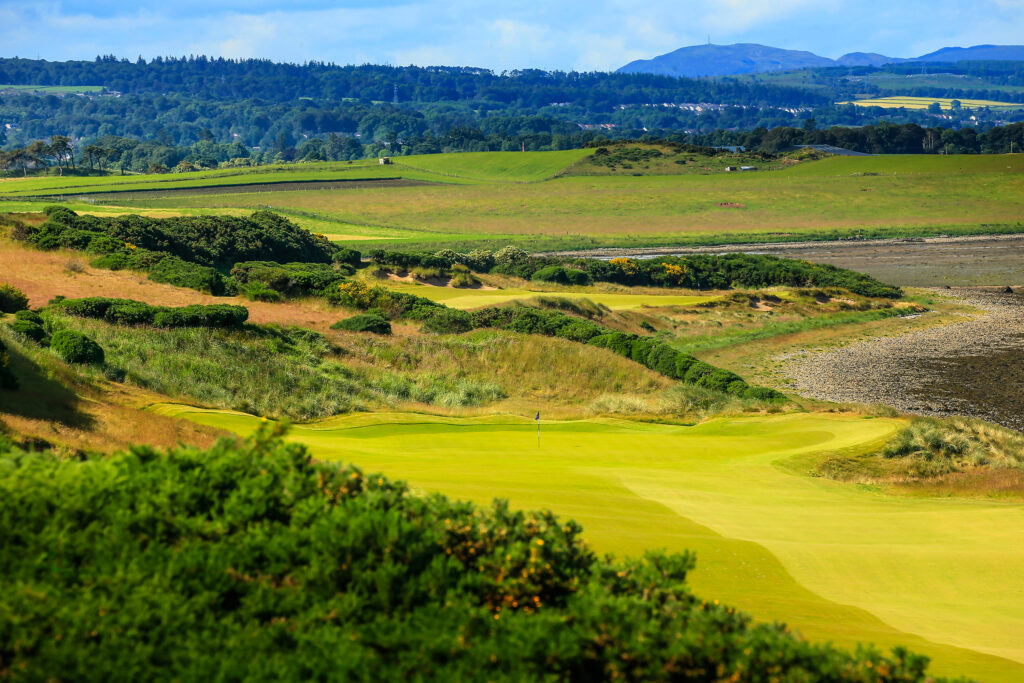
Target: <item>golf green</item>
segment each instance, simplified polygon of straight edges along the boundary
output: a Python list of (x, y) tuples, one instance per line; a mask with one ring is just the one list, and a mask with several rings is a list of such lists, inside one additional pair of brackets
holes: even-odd
[[(885, 648), (901, 644), (932, 658), (935, 673), (993, 680), (1024, 680), (1024, 505), (988, 501), (897, 497), (866, 487), (798, 475), (779, 464), (795, 456), (875, 447), (901, 426), (900, 420), (826, 414), (808, 414), (716, 419), (692, 427), (606, 419), (540, 423), (539, 446), (535, 421), (520, 417), (453, 418), (398, 413), (350, 415), (293, 427), (289, 438), (305, 444), (321, 459), (350, 461), (365, 469), (408, 481), (414, 487), (484, 504), (498, 496), (521, 508), (548, 508), (582, 523), (589, 543), (598, 551), (631, 554), (658, 547), (697, 551), (698, 565), (691, 582), (698, 593), (736, 605), (760, 619), (785, 621), (807, 637), (848, 646), (869, 642)], [(243, 434), (251, 433), (261, 420), (248, 415), (163, 404), (152, 409)]]

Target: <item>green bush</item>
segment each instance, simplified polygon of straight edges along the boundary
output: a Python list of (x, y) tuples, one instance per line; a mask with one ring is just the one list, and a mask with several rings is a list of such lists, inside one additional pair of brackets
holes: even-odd
[(95, 341), (83, 334), (72, 330), (61, 330), (53, 334), (50, 346), (59, 356), (69, 363), (90, 364), (101, 364), (104, 360), (104, 351)]
[(132, 300), (103, 297), (89, 297), (76, 299), (63, 299), (59, 301), (51, 302), (52, 306), (67, 314), (87, 318), (103, 318), (110, 307), (117, 305), (128, 305), (140, 303)]
[(364, 313), (366, 314), (359, 314), (332, 324), (331, 329), (361, 332), (370, 332), (375, 334), (390, 335), (392, 331), (390, 322), (380, 315), (376, 314)]
[(345, 272), (337, 270), (331, 264), (309, 263), (281, 263), (261, 261), (236, 263), (231, 270), (231, 276), (238, 282), (244, 284), (259, 284), (288, 296), (300, 296), (322, 291), (330, 285), (343, 279), (346, 272), (352, 272), (349, 267), (345, 265)]
[(23, 309), (18, 311), (14, 315), (16, 320), (24, 320), (40, 324), (44, 323), (42, 317), (36, 312), (29, 309)]
[(421, 331), (440, 334), (454, 334), (467, 332), (473, 329), (473, 320), (469, 313), (460, 310), (447, 308), (441, 308), (432, 311), (424, 320)]
[(584, 271), (560, 266), (550, 266), (538, 270), (534, 272), (531, 279), (536, 282), (542, 282), (555, 283), (569, 285), (587, 285), (591, 284), (591, 278), (589, 274)]
[(29, 338), (38, 343), (44, 340), (46, 333), (42, 325), (33, 321), (25, 319), (17, 319), (10, 324), (11, 329)]
[(116, 303), (107, 307), (103, 317), (112, 324), (125, 325), (148, 325), (153, 324), (155, 314), (164, 309), (139, 302), (133, 301), (126, 303)]
[(0, 284), (0, 313), (13, 313), (28, 308), (28, 298), (20, 289), (8, 284)]
[(211, 305), (193, 305), (177, 308), (160, 310), (153, 316), (153, 324), (158, 327), (190, 327), (223, 328), (241, 326), (248, 318), (248, 311), (245, 307), (225, 304), (215, 304)]
[(764, 387), (748, 386), (742, 394), (743, 398), (761, 401), (776, 401), (785, 400), (785, 395), (776, 390)]
[(148, 276), (153, 281), (191, 289), (215, 295), (223, 294), (225, 289), (222, 275), (213, 268), (191, 263), (174, 256), (166, 256), (149, 269)]
[(360, 251), (350, 248), (338, 247), (331, 258), (336, 263), (340, 263), (345, 264), (353, 268), (357, 268), (361, 266), (362, 257)]
[(0, 445), (0, 585), (5, 586), (0, 660), (17, 668), (18, 679), (91, 681), (134, 680), (306, 680), (681, 681), (757, 680), (924, 683), (927, 659), (897, 648), (890, 659), (868, 647), (853, 654), (791, 636), (782, 625), (756, 624), (733, 608), (694, 596), (685, 582), (694, 558), (657, 552), (622, 561), (595, 556), (582, 541), (580, 525), (545, 512), (523, 513), (499, 501), (487, 509), (409, 490), (407, 486), (349, 467), (314, 461), (302, 447), (270, 440), (265, 431), (250, 441), (225, 440), (206, 451), (183, 447), (164, 452), (145, 447), (84, 463)]
[(274, 303), (280, 302), (284, 300), (283, 294), (267, 286), (264, 282), (249, 282), (241, 287), (241, 291), (250, 301), (256, 301)]

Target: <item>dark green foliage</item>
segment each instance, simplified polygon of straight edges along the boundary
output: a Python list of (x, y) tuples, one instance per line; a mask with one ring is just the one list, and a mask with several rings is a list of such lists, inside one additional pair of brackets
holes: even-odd
[(425, 332), (443, 334), (455, 334), (467, 332), (474, 328), (473, 319), (469, 313), (461, 310), (449, 308), (440, 308), (431, 311), (424, 319), (421, 330)]
[(559, 336), (583, 343), (609, 330), (593, 322), (565, 314), (559, 311), (544, 310), (520, 305), (485, 308), (474, 311), (472, 315), (475, 327), (487, 327), (510, 330), (528, 334), (539, 334), (547, 336)]
[(648, 358), (651, 351), (658, 342), (654, 339), (641, 337), (634, 340), (631, 345), (630, 354), (631, 359), (643, 365), (648, 365)]
[(164, 453), (146, 447), (83, 463), (46, 453), (28, 454), (0, 444), (0, 583), (6, 587), (0, 627), (0, 658), (26, 680), (46, 680), (58, 672), (65, 680), (490, 680), (653, 681), (750, 679), (753, 672), (769, 672), (781, 680), (896, 683), (923, 682), (927, 659), (897, 648), (890, 659), (869, 648), (852, 654), (792, 637), (781, 625), (755, 624), (732, 608), (696, 598), (685, 583), (694, 557), (657, 552), (621, 562), (596, 556), (582, 543), (580, 526), (547, 513), (516, 512), (500, 501), (485, 509), (435, 495), (413, 495), (406, 486), (350, 467), (314, 462), (302, 447), (271, 440), (265, 430), (248, 442), (222, 441), (206, 452), (182, 446)]
[(211, 305), (191, 305), (179, 308), (165, 309), (156, 313), (153, 318), (153, 324), (158, 327), (193, 327), (216, 328), (236, 327), (242, 325), (248, 318), (248, 311), (245, 307), (225, 304), (215, 304)]
[(16, 311), (14, 315), (16, 320), (24, 320), (40, 324), (44, 323), (42, 317), (36, 312), (29, 309), (21, 309), (23, 310)]
[(17, 379), (11, 371), (9, 365), (9, 355), (5, 344), (0, 339), (0, 389), (7, 389), (11, 390), (19, 388)]
[(541, 269), (534, 272), (531, 279), (536, 282), (544, 282), (571, 285), (587, 285), (591, 283), (591, 278), (586, 272), (577, 269), (567, 268), (560, 266), (549, 266)]
[(252, 282), (242, 286), (241, 293), (250, 300), (255, 301), (274, 303), (284, 301), (284, 295), (277, 291), (272, 289), (262, 282)]
[(773, 389), (762, 387), (750, 386), (745, 389), (743, 393), (744, 398), (762, 401), (771, 401), (784, 400), (785, 396), (781, 393)]
[[(344, 274), (330, 264), (312, 263), (280, 263), (264, 261), (249, 261), (235, 264), (231, 271), (231, 276), (242, 285), (261, 283), (266, 287), (287, 296), (299, 296), (321, 291), (344, 278)], [(243, 292), (249, 290), (243, 287)], [(346, 272), (350, 272), (346, 266)]]
[(111, 217), (80, 216), (63, 208), (49, 214), (48, 220), (33, 233), (29, 240), (43, 248), (66, 246), (63, 242), (72, 241), (75, 248), (108, 252), (111, 248), (143, 249), (172, 255), (189, 262), (219, 268), (229, 268), (237, 262), (275, 258), (290, 261), (330, 263), (335, 248), (324, 238), (318, 237), (280, 216), (268, 211), (258, 211), (247, 217), (215, 216), (193, 216), (158, 219), (135, 215)]
[(409, 294), (394, 291), (382, 286), (370, 286), (358, 281), (345, 281), (329, 287), (324, 293), (324, 297), (330, 304), (363, 310), (379, 309), (389, 318), (407, 318), (415, 320), (424, 320), (436, 310), (447, 309), (444, 305), (429, 299)]
[(54, 309), (66, 314), (86, 318), (103, 319), (112, 324), (127, 325), (154, 325), (160, 327), (196, 327), (219, 328), (241, 326), (248, 318), (248, 311), (245, 307), (225, 304), (202, 305), (196, 304), (178, 308), (154, 306), (134, 300), (98, 297), (79, 299), (65, 299), (51, 303)]
[(95, 341), (83, 334), (72, 330), (59, 330), (52, 335), (50, 347), (62, 358), (69, 363), (94, 364), (101, 364), (104, 360), (104, 351)]
[(10, 326), (12, 330), (24, 335), (37, 343), (42, 342), (46, 335), (46, 332), (41, 324), (28, 319), (16, 319)]
[(148, 274), (150, 279), (154, 281), (192, 289), (216, 295), (223, 294), (225, 289), (222, 275), (212, 267), (206, 267), (189, 262), (175, 256), (166, 256), (149, 269)]
[(28, 298), (20, 289), (8, 284), (0, 284), (0, 313), (13, 313), (28, 308)]
[(332, 258), (335, 263), (345, 264), (354, 268), (360, 267), (362, 258), (360, 250), (349, 248), (341, 247), (336, 249)]
[(379, 314), (371, 313), (363, 313), (337, 322), (331, 325), (331, 329), (361, 332), (370, 332), (375, 334), (390, 335), (392, 331), (390, 322)]

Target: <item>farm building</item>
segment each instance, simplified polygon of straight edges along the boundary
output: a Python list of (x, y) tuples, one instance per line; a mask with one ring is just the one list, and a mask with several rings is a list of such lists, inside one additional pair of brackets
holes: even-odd
[(738, 167), (734, 166), (728, 166), (723, 169), (727, 172), (735, 172), (739, 170)]
[(379, 158), (379, 164), (382, 165), (390, 165), (392, 162), (390, 158), (391, 157), (383, 157)]

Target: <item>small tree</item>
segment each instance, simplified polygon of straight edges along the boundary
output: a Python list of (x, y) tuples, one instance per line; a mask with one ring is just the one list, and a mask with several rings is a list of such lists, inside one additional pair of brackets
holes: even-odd
[(20, 289), (8, 284), (0, 284), (0, 312), (5, 313), (13, 313), (28, 308), (28, 298)]

